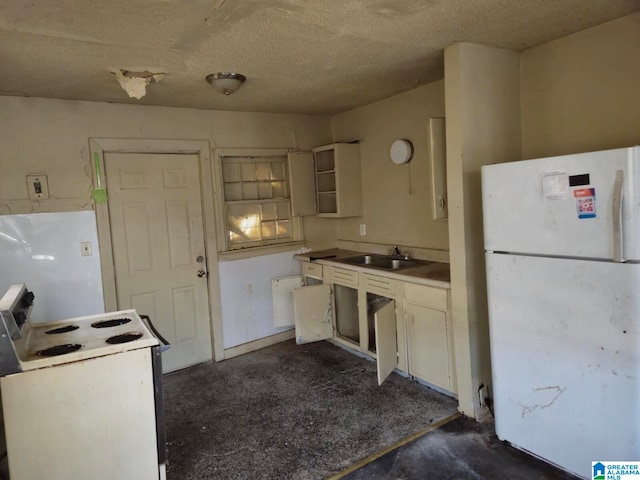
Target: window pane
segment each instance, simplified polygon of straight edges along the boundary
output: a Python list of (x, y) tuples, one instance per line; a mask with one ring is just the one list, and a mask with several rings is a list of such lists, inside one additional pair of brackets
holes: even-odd
[(285, 178), (284, 159), (281, 161), (275, 162), (271, 162), (271, 179), (276, 180), (285, 180)]
[(242, 179), (242, 181), (255, 181), (256, 179), (255, 164), (252, 162), (244, 162), (246, 163), (241, 163)]
[(258, 182), (258, 197), (261, 199), (268, 199), (273, 198), (273, 194), (271, 184), (269, 183), (264, 182), (260, 182), (259, 184)]
[(291, 209), (288, 190), (286, 157), (263, 156), (265, 157), (227, 157), (222, 159), (223, 188), (229, 240), (229, 246), (260, 245), (267, 245), (291, 239), (292, 232)]
[(240, 164), (236, 163), (226, 162), (226, 164), (223, 158), (223, 176), (224, 182), (238, 182), (241, 180), (240, 171)]
[(271, 170), (270, 163), (256, 163), (256, 179), (259, 181), (267, 181), (271, 180)]
[(277, 216), (277, 208), (275, 203), (263, 203), (261, 204), (262, 210), (262, 220), (265, 221), (272, 220), (276, 220)]
[(286, 220), (282, 221), (277, 221), (277, 237), (279, 238), (283, 238), (290, 237), (290, 224), (289, 220)]
[(258, 198), (257, 182), (242, 182), (242, 199), (247, 200), (251, 200)]
[(262, 236), (263, 240), (270, 239), (275, 239), (276, 237), (276, 222), (274, 221), (271, 221), (267, 222), (263, 222), (262, 225)]
[(261, 235), (260, 226), (260, 214), (258, 205), (250, 204), (233, 204), (228, 206), (228, 218), (229, 238), (231, 243), (240, 243), (250, 241), (255, 241), (260, 240)]
[(224, 192), (225, 200), (229, 201), (238, 200), (242, 200), (242, 191), (240, 183), (224, 183)]
[(277, 219), (286, 219), (290, 218), (290, 203), (291, 202), (287, 201), (276, 202), (277, 208)]
[(285, 181), (274, 181), (273, 183), (272, 181), (273, 194), (273, 198), (282, 198), (287, 197)]

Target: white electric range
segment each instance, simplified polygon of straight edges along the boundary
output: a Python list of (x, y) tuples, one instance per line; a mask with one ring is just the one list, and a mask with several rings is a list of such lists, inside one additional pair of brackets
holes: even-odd
[(134, 309), (44, 323), (33, 323), (27, 318), (34, 298), (24, 285), (13, 285), (0, 301), (0, 381), (9, 476), (11, 480), (42, 478), (53, 480), (84, 478), (107, 480), (113, 479), (160, 480), (166, 478), (166, 456), (159, 340), (152, 333)]
[(158, 345), (159, 341), (149, 330), (135, 310), (127, 310), (44, 323), (26, 322), (20, 339), (13, 342), (20, 365), (23, 371), (51, 366)]

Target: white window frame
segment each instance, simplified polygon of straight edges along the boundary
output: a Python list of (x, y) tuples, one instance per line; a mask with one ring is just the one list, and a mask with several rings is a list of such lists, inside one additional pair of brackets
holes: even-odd
[(289, 195), (289, 201), (291, 206), (291, 179), (288, 162), (288, 149), (225, 148), (224, 148), (214, 149), (214, 168), (216, 227), (220, 259), (244, 258), (293, 250), (304, 243), (302, 223), (301, 217), (295, 216), (290, 211), (290, 218), (291, 240), (280, 240), (255, 242), (245, 246), (232, 247), (229, 242), (226, 212), (226, 202), (224, 196), (224, 182), (222, 165), (224, 157), (267, 157), (280, 156), (285, 158), (285, 165), (287, 188)]

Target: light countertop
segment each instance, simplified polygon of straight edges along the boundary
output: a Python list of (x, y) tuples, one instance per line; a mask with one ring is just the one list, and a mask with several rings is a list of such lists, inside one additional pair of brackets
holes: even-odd
[(436, 262), (403, 269), (397, 271), (370, 267), (363, 265), (358, 265), (344, 262), (344, 258), (360, 255), (364, 255), (367, 253), (348, 250), (336, 249), (330, 249), (326, 250), (295, 254), (293, 258), (303, 261), (312, 262), (324, 265), (335, 266), (409, 282), (441, 288), (450, 289), (450, 271), (448, 263)]

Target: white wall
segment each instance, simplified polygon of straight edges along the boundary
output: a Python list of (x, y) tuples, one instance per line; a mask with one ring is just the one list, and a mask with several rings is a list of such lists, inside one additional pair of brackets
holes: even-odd
[(445, 49), (445, 83), (447, 142), (447, 179), (449, 202), (449, 224), (452, 310), (454, 327), (454, 338), (460, 411), (471, 416), (481, 415), (477, 388), (481, 384), (490, 385), (491, 379), (487, 303), (483, 240), (481, 183), (480, 170), (482, 165), (520, 159), (521, 155), (520, 100), (520, 66), (519, 53), (462, 42)]
[(522, 104), (523, 158), (533, 158), (625, 147), (640, 144), (640, 11), (592, 28), (525, 51), (521, 54), (522, 76)]
[[(18, 97), (0, 97), (0, 214), (63, 211), (92, 210), (92, 182), (89, 149), (89, 138), (188, 139), (209, 141), (213, 148), (296, 148), (303, 150), (332, 142), (329, 117), (319, 116), (214, 111)], [(271, 296), (271, 277), (280, 275), (282, 265), (288, 264), (283, 273), (293, 272), (293, 263), (282, 261), (281, 254), (244, 260), (240, 262), (227, 262), (219, 279), (233, 286), (234, 291), (258, 291), (250, 315), (236, 315), (237, 297), (222, 295), (220, 308), (227, 317), (222, 319), (232, 340), (223, 339), (225, 345), (274, 333), (267, 326), (272, 323), (272, 308), (268, 307)], [(335, 222), (308, 217), (303, 222), (311, 237), (309, 243), (314, 248), (334, 247), (335, 241)], [(29, 201), (25, 176), (34, 173), (48, 175), (50, 200)], [(253, 263), (263, 275), (253, 276)], [(269, 301), (263, 297), (269, 290)], [(244, 336), (236, 332), (247, 332)]]
[[(329, 118), (322, 116), (211, 111), (190, 109), (16, 97), (0, 97), (0, 210), (0, 214), (40, 211), (92, 210), (91, 193), (92, 183), (87, 140), (92, 137), (103, 138), (177, 139), (208, 140), (213, 148), (298, 148), (305, 151), (322, 144), (330, 143), (331, 137)], [(31, 173), (48, 174), (51, 200), (36, 202), (28, 201), (25, 176)]]
[(222, 312), (223, 340), (225, 349), (233, 347), (291, 329), (291, 327), (274, 328), (272, 292), (271, 279), (301, 274), (300, 261), (294, 260), (291, 251), (278, 254), (255, 258), (220, 262), (219, 267), (220, 289), (222, 301)]
[[(29, 318), (35, 322), (47, 322), (94, 314), (104, 313), (104, 307), (100, 260), (95, 214), (91, 211), (13, 215), (0, 215), (0, 297), (12, 284), (23, 283), (35, 296), (34, 306)], [(82, 256), (81, 245), (84, 241), (90, 243), (91, 255)]]
[[(343, 241), (360, 242), (402, 246), (404, 251), (413, 247), (443, 251), (448, 250), (448, 224), (446, 219), (432, 220), (432, 192), (430, 172), (429, 117), (441, 118), (445, 116), (444, 93), (444, 81), (437, 81), (394, 96), (332, 117), (333, 136), (335, 141), (347, 141), (358, 140), (360, 144), (363, 200), (363, 216), (340, 220), (338, 227), (338, 238)], [(396, 166), (389, 158), (390, 145), (397, 139), (409, 139), (414, 145), (414, 154), (410, 163)], [(367, 236), (359, 236), (359, 226), (363, 222), (367, 227)]]

